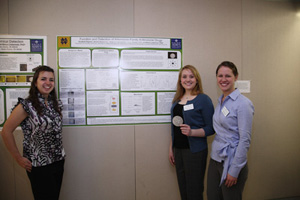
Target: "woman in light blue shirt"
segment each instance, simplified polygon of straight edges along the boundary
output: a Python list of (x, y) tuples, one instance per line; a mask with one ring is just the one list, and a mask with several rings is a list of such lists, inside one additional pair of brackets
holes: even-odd
[(216, 135), (212, 144), (211, 159), (209, 164), (207, 182), (208, 187), (207, 192), (208, 200), (238, 200), (242, 199), (242, 194), (245, 183), (247, 179), (248, 172), (247, 161), (247, 153), (249, 149), (251, 137), (252, 122), (254, 113), (254, 108), (252, 102), (247, 98), (241, 94), (239, 90), (235, 88), (235, 82), (238, 77), (238, 72), (236, 67), (232, 62), (224, 61), (218, 66), (216, 71), (217, 83), (223, 93), (218, 101), (213, 118), (213, 125)]

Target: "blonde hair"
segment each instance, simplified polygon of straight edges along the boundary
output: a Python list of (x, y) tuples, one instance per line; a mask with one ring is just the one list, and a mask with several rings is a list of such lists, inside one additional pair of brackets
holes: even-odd
[(172, 102), (174, 103), (175, 102), (180, 100), (185, 93), (185, 90), (181, 84), (181, 79), (183, 70), (187, 70), (186, 69), (191, 71), (195, 77), (197, 81), (197, 82), (191, 93), (192, 95), (196, 95), (204, 93), (203, 92), (202, 83), (201, 78), (199, 73), (195, 67), (191, 65), (186, 65), (180, 70), (177, 83), (177, 89), (174, 97)]

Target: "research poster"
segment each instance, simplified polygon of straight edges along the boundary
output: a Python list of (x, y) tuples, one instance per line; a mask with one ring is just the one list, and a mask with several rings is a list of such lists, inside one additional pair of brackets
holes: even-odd
[(5, 121), (11, 113), (12, 108), (16, 105), (18, 97), (24, 98), (28, 96), (29, 87), (30, 87), (33, 76), (33, 69), (38, 66), (47, 64), (47, 36), (35, 36), (13, 35), (0, 35), (0, 127), (2, 127)]
[(93, 125), (111, 125), (134, 124), (163, 123), (170, 123), (170, 113), (171, 103), (175, 93), (179, 71), (182, 66), (182, 38), (144, 38), (80, 36), (57, 36), (57, 61), (59, 81), (58, 94), (64, 105), (63, 117), (63, 125), (71, 125), (82, 126)]

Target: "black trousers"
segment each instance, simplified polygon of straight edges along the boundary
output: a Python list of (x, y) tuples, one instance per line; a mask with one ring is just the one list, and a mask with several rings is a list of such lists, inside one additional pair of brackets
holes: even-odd
[(193, 153), (188, 149), (181, 149), (175, 148), (175, 162), (177, 177), (181, 198), (183, 200), (203, 200), (204, 182), (208, 150), (206, 149), (199, 152)]
[(207, 194), (208, 200), (242, 200), (242, 194), (248, 175), (248, 168), (247, 163), (245, 166), (240, 172), (238, 177), (237, 184), (230, 187), (225, 186), (225, 181), (223, 182), (221, 186), (219, 186), (223, 170), (223, 163), (218, 162), (212, 159), (210, 159), (207, 178)]
[(35, 200), (58, 200), (60, 192), (62, 181), (64, 169), (64, 160), (62, 160), (45, 166), (39, 167), (32, 167), (32, 171), (30, 172), (27, 171), (27, 174), (31, 183), (31, 186)]

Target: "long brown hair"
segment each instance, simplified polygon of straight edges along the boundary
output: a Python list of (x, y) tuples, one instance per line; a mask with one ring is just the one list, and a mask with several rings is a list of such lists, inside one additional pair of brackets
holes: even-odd
[[(34, 72), (33, 78), (29, 92), (29, 96), (26, 98), (31, 101), (33, 106), (36, 110), (39, 115), (42, 115), (42, 107), (39, 101), (39, 99), (38, 95), (39, 91), (37, 87), (36, 86), (37, 80), (39, 76), (40, 72), (46, 71), (47, 72), (52, 72), (54, 76), (54, 70), (48, 66), (44, 65), (40, 65), (34, 69), (35, 73)], [(56, 93), (55, 88), (55, 86), (48, 97), (48, 100), (52, 100), (53, 102), (54, 109), (61, 115), (61, 111), (58, 106), (58, 102)]]
[(204, 93), (203, 92), (202, 83), (201, 78), (199, 73), (195, 67), (191, 65), (186, 65), (180, 70), (177, 83), (177, 88), (176, 93), (173, 99), (173, 103), (180, 100), (185, 93), (185, 90), (181, 84), (182, 71), (187, 69), (191, 71), (195, 77), (197, 81), (197, 82), (191, 93), (192, 95), (196, 95)]

